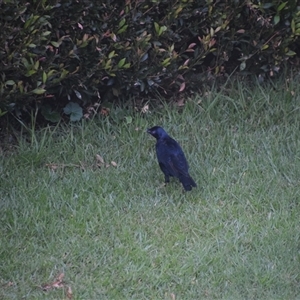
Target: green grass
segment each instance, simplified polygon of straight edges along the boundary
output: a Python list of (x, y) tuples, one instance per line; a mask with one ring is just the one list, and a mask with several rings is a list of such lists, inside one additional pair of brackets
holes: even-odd
[[(121, 119), (116, 123), (108, 119), (101, 119), (71, 127), (62, 127), (32, 132), (30, 140), (21, 137), (17, 151), (0, 158), (0, 299), (67, 299), (66, 288), (43, 291), (40, 285), (52, 283), (58, 274), (65, 273), (64, 285), (71, 287), (74, 299), (175, 299), (300, 299), (299, 281), (300, 277), (300, 191), (300, 87), (296, 82), (277, 82), (277, 92), (268, 87), (250, 86), (234, 83), (219, 92), (214, 91), (191, 99), (179, 113), (175, 108), (162, 108), (143, 115), (131, 114), (132, 122)], [(191, 192), (184, 193), (178, 181), (173, 179), (167, 187), (162, 187), (163, 175), (159, 169), (154, 150), (155, 139), (145, 133), (146, 128), (154, 125), (162, 125), (183, 147), (190, 165), (190, 173), (199, 186)], [(97, 167), (96, 154), (100, 154), (109, 166)], [(117, 167), (111, 166), (111, 161), (117, 162)]]

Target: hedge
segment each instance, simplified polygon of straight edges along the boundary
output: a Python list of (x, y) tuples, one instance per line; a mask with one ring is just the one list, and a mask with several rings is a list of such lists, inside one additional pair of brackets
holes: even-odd
[(74, 121), (83, 117), (79, 109), (95, 102), (107, 101), (113, 98), (126, 99), (131, 97), (162, 94), (167, 96), (199, 88), (209, 80), (227, 76), (233, 72), (238, 72), (242, 75), (256, 75), (261, 79), (279, 74), (286, 62), (299, 55), (300, 17), (300, 8), (296, 1), (248, 1), (154, 0), (58, 1), (12, 1), (1, 1), (0, 14), (2, 26), (0, 37), (3, 42), (0, 48), (1, 67), (0, 90), (0, 114), (9, 111), (18, 115), (33, 107), (40, 108), (45, 118), (54, 121), (58, 121), (62, 112), (69, 114)]

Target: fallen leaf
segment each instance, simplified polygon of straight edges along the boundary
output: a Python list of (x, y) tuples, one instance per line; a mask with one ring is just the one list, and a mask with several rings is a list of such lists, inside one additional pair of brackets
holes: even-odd
[(68, 299), (72, 299), (73, 294), (72, 291), (71, 287), (69, 286), (68, 285), (66, 295)]
[(63, 284), (62, 281), (58, 281), (60, 280), (53, 282), (51, 286), (53, 288), (61, 288), (65, 286)]
[(64, 273), (60, 273), (57, 277), (55, 281), (49, 284), (46, 284), (42, 286), (42, 289), (45, 291), (47, 291), (54, 288), (63, 288), (64, 286), (63, 280), (64, 276)]
[(100, 114), (104, 116), (108, 116), (109, 114), (109, 110), (110, 112), (109, 108), (101, 108), (100, 113)]
[(60, 273), (57, 278), (57, 280), (62, 281), (65, 275), (64, 273)]
[(97, 114), (97, 110), (100, 104), (99, 103), (95, 103), (91, 105), (89, 105), (86, 109), (86, 113), (84, 114), (84, 118), (87, 119), (91, 118), (91, 117), (96, 115)]
[(96, 158), (97, 162), (101, 162), (99, 163), (104, 164), (104, 160), (103, 157), (98, 154), (97, 153)]
[(117, 163), (113, 161), (111, 161), (111, 165), (115, 167), (117, 167)]
[(149, 110), (149, 105), (145, 105), (142, 109), (142, 111), (141, 109), (142, 113), (147, 113)]
[(58, 164), (53, 164), (55, 163), (51, 164), (46, 164), (46, 166), (52, 170), (53, 171), (54, 171), (59, 167)]
[(7, 282), (4, 286), (6, 287), (10, 287), (14, 285), (14, 283), (10, 281), (11, 282)]
[(184, 99), (182, 98), (178, 100), (177, 103), (178, 107), (180, 107), (184, 106)]
[(180, 87), (179, 92), (182, 92), (185, 88), (185, 82), (184, 82), (182, 83), (181, 83)]
[(115, 43), (117, 40), (117, 36), (113, 33), (112, 32), (110, 36)]

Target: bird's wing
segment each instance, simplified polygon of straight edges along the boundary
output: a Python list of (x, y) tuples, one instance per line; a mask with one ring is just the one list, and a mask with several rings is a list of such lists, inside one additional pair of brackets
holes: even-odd
[(188, 165), (185, 157), (183, 153), (184, 152), (176, 152), (178, 153), (173, 153), (170, 155), (169, 164), (170, 167), (177, 176), (181, 175), (185, 176), (189, 176), (188, 173)]
[(174, 175), (179, 176), (179, 175), (188, 176), (188, 164), (184, 154), (180, 146), (175, 140), (171, 138), (167, 140), (168, 155), (168, 159), (167, 160), (169, 168), (173, 171)]

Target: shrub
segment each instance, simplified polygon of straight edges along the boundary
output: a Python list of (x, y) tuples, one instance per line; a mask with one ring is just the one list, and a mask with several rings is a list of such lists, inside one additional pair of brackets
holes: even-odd
[[(243, 75), (254, 74), (262, 79), (267, 76), (275, 76), (280, 70), (285, 62), (296, 55), (296, 50), (299, 46), (300, 24), (300, 8), (294, 0), (284, 2), (276, 0), (269, 2), (244, 1), (160, 0), (129, 0), (122, 2), (114, 0), (98, 1), (30, 1), (1, 1), (0, 12), (3, 27), (0, 36), (5, 43), (0, 49), (1, 66), (0, 95), (0, 110), (12, 110), (19, 115), (24, 110), (36, 105), (43, 108), (42, 113), (48, 119), (53, 121), (58, 120), (60, 109), (70, 102), (85, 106), (95, 101), (108, 101), (113, 97), (125, 98), (139, 94), (161, 94), (170, 95), (189, 89), (197, 89), (206, 82), (223, 76), (237, 70)], [(70, 103), (66, 111), (70, 113), (70, 106), (75, 110), (74, 121), (83, 115), (77, 112), (79, 107)]]

